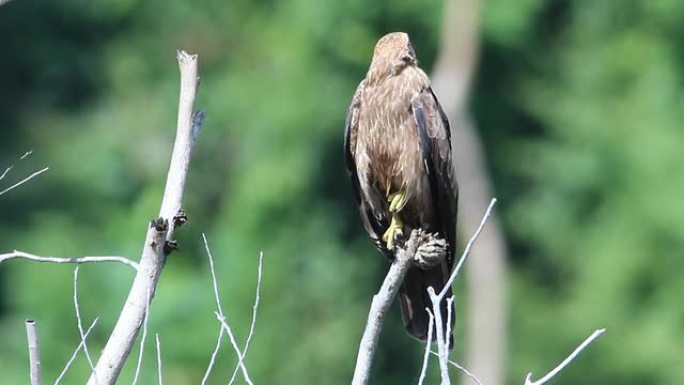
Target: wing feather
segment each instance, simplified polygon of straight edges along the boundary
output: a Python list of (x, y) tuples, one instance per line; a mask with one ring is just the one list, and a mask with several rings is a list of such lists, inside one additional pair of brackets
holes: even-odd
[(346, 169), (351, 182), (354, 195), (358, 205), (364, 227), (374, 242), (377, 248), (381, 250), (386, 256), (391, 257), (390, 253), (385, 246), (381, 239), (381, 235), (383, 232), (383, 225), (378, 219), (380, 216), (373, 213), (371, 209), (371, 205), (366, 201), (365, 194), (362, 193), (356, 163), (356, 144), (358, 125), (359, 110), (361, 107), (361, 95), (365, 86), (365, 80), (359, 84), (353, 98), (347, 115), (345, 124), (344, 155)]
[(449, 245), (448, 264), (452, 265), (456, 239), (457, 195), (458, 191), (453, 169), (451, 155), (450, 128), (446, 115), (430, 87), (425, 87), (414, 97), (411, 104), (414, 118), (418, 129), (422, 156), (430, 186), (436, 230), (445, 237)]

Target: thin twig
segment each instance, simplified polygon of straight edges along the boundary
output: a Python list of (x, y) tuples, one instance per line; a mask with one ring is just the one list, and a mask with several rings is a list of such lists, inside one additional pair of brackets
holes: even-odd
[[(479, 385), (483, 385), (483, 383), (471, 372), (463, 366), (454, 361), (448, 359), (448, 363), (456, 368), (462, 372), (471, 379), (477, 384)], [(430, 351), (430, 353), (438, 357), (439, 357), (439, 353), (434, 351)]]
[(461, 257), (459, 261), (455, 267), (449, 279), (442, 290), (439, 294), (439, 297), (443, 297), (451, 286), (470, 253), (472, 247), (482, 231), (487, 221), (490, 216), (494, 206), (498, 200), (496, 198), (492, 198), (488, 207), (477, 229), (473, 235), (468, 242)]
[(74, 269), (73, 288), (73, 299), (76, 317), (77, 319), (77, 326), (79, 331), (79, 335), (82, 341), (84, 341), (83, 350), (92, 372), (95, 372), (95, 368), (91, 357), (88, 350), (87, 343), (85, 343), (85, 335), (82, 323), (82, 319), (80, 313), (80, 306), (78, 300), (78, 279), (79, 265)]
[(252, 311), (252, 317), (249, 332), (243, 350), (243, 359), (239, 361), (235, 368), (230, 380), (229, 384), (233, 383), (237, 375), (239, 369), (245, 356), (246, 356), (250, 345), (251, 339), (254, 333), (257, 313), (258, 308), (260, 299), (260, 291), (262, 279), (263, 263), (263, 251), (261, 251), (259, 257), (257, 280), (255, 299)]
[(18, 182), (11, 186), (1, 191), (0, 190), (0, 195), (2, 195), (20, 186), (41, 174), (49, 169), (49, 167), (46, 167), (42, 169), (33, 173), (27, 177)]
[(220, 349), (224, 333), (224, 329), (221, 325), (219, 332), (216, 345), (210, 359), (208, 366), (202, 379), (201, 385), (205, 385), (207, 381), (215, 363), (216, 358)]
[(41, 365), (39, 351), (39, 345), (36, 327), (36, 322), (32, 320), (25, 320), (28, 341), (30, 376), (30, 381), (31, 385), (41, 385)]
[(433, 334), (434, 319), (434, 315), (432, 313), (429, 308), (424, 309), (428, 312), (429, 316), (428, 333), (427, 338), (425, 342), (425, 348), (422, 366), (421, 371), (419, 378), (418, 385), (422, 385), (426, 376), (427, 368), (428, 368), (430, 348)]
[(439, 358), (438, 362), (440, 367), (441, 385), (451, 385), (448, 369), (449, 348), (448, 345), (449, 336), (445, 335), (444, 324), (442, 319), (441, 308), (440, 304), (443, 298), (435, 294), (434, 288), (430, 286), (427, 290), (432, 303), (435, 319), (436, 333), (437, 331), (436, 339), (438, 348)]
[(158, 383), (159, 385), (163, 385), (162, 374), (162, 368), (161, 349), (159, 337), (159, 333), (155, 333), (156, 343), (157, 361)]
[[(219, 329), (219, 333), (216, 345), (210, 359), (209, 363), (202, 380), (201, 385), (205, 385), (207, 381), (215, 363), (216, 358), (220, 349), (221, 344), (224, 332), (224, 328), (221, 326)], [(214, 293), (216, 298), (217, 308), (221, 309), (220, 308), (220, 299), (217, 293), (217, 286), (215, 277), (215, 273), (213, 263), (213, 257), (210, 250), (205, 234), (203, 232), (202, 236), (206, 253), (207, 253), (209, 261), (209, 265), (212, 278), (212, 282), (214, 285)]]
[(121, 256), (95, 256), (73, 257), (68, 257), (64, 258), (60, 257), (40, 256), (16, 250), (10, 253), (0, 254), (0, 264), (9, 260), (18, 258), (22, 259), (26, 259), (37, 262), (56, 263), (69, 263), (76, 264), (91, 263), (116, 262), (124, 264), (137, 270), (139, 267), (138, 263)]
[(384, 319), (403, 281), (404, 276), (412, 263), (418, 247), (418, 240), (420, 237), (420, 231), (413, 231), (409, 239), (406, 243), (406, 247), (397, 252), (388, 272), (377, 294), (374, 295), (364, 331), (359, 347), (354, 374), (352, 381), (352, 385), (364, 385), (368, 383), (373, 357), (377, 347), (377, 343)]
[(70, 358), (67, 362), (65, 366), (53, 385), (59, 385), (59, 384), (66, 373), (77, 356), (79, 352), (86, 342), (86, 339), (99, 320), (98, 316), (91, 324), (84, 334), (80, 339), (80, 343), (79, 344), (72, 354)]
[(217, 308), (215, 313), (217, 318), (228, 335), (231, 343), (238, 357), (238, 364), (241, 369), (246, 382), (251, 385), (253, 385), (243, 361), (244, 357), (243, 353), (240, 350), (232, 330), (226, 321), (221, 305), (217, 279), (216, 278), (213, 256), (209, 247), (206, 236), (203, 233), (203, 239), (206, 252), (208, 257), (213, 289)]
[[(176, 136), (173, 149), (164, 192), (158, 217), (148, 229), (140, 261), (140, 265), (121, 313), (96, 365), (98, 379), (101, 385), (114, 385), (132, 349), (146, 313), (146, 304), (140, 300), (149, 292), (148, 298), (153, 297), (169, 250), (166, 246), (173, 238), (176, 225), (175, 217), (181, 210), (190, 157), (199, 130), (196, 126), (201, 123), (202, 119), (193, 119), (196, 115), (193, 111), (198, 82), (198, 74), (197, 55), (190, 55), (183, 51), (178, 51), (177, 56), (181, 79)], [(87, 385), (95, 385), (95, 379), (92, 375)]]
[(243, 353), (240, 350), (232, 330), (229, 325), (226, 321), (225, 317), (222, 317), (218, 312), (214, 312), (217, 318), (228, 335), (232, 346), (238, 357), (241, 363), (240, 365), (245, 381), (250, 385), (254, 385), (247, 371), (246, 367), (242, 361), (244, 357)]
[(447, 298), (447, 317), (446, 332), (446, 336), (448, 339), (451, 335), (452, 329), (451, 331), (452, 325), (452, 317), (453, 317), (452, 313), (455, 313), (455, 305), (454, 307), (455, 296), (453, 295), (449, 298)]
[(450, 385), (451, 381), (449, 375), (448, 369), (449, 357), (449, 343), (451, 328), (451, 310), (452, 300), (447, 299), (447, 305), (448, 311), (447, 318), (446, 335), (441, 313), (441, 304), (445, 296), (466, 260), (475, 242), (478, 238), (491, 214), (493, 208), (497, 200), (493, 198), (484, 214), (478, 227), (468, 242), (460, 259), (452, 272), (450, 277), (440, 292), (437, 294), (432, 286), (427, 289), (435, 317), (435, 326), (437, 330), (437, 341), (441, 380), (441, 385)]
[(0, 182), (9, 172), (9, 171), (13, 169), (16, 165), (20, 161), (31, 155), (33, 151), (31, 150), (29, 150), (20, 157), (19, 160), (10, 166), (6, 168), (2, 174), (0, 174)]
[(567, 357), (557, 366), (544, 376), (540, 379), (536, 381), (531, 380), (532, 372), (528, 373), (525, 380), (525, 385), (542, 385), (552, 378), (557, 374), (571, 362), (590, 344), (604, 333), (606, 329), (602, 328), (595, 331), (587, 338)]
[[(43, 169), (34, 173), (28, 177), (6, 189), (0, 192), (0, 196), (1, 195), (27, 182), (31, 179), (46, 171), (47, 171), (47, 167)], [(0, 181), (5, 178), (5, 177), (9, 172), (11, 170), (22, 160), (31, 155), (33, 151), (29, 150), (20, 157), (18, 161), (13, 164), (5, 169), (0, 176)], [(0, 5), (2, 5), (2, 0), (0, 0)]]
[(140, 372), (142, 361), (144, 354), (144, 346), (147, 333), (147, 329), (149, 316), (149, 308), (151, 299), (151, 295), (148, 291), (147, 298), (145, 306), (145, 314), (143, 322), (142, 333), (140, 341), (139, 352), (138, 360), (137, 361), (136, 368), (133, 380), (131, 385), (136, 385)]

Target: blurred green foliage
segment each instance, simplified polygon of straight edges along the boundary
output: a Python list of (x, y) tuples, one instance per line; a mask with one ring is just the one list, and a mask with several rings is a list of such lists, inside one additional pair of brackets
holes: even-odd
[[(386, 31), (409, 31), (424, 68), (429, 69), (437, 53), (442, 5), (440, 1), (318, 1), (306, 0), (207, 2), (159, 1), (15, 0), (0, 8), (0, 83), (0, 164), (7, 165), (31, 147), (36, 152), (11, 172), (16, 179), (45, 164), (52, 170), (24, 187), (0, 197), (0, 250), (20, 249), (46, 255), (139, 255), (147, 222), (157, 213), (174, 133), (178, 83), (174, 49), (199, 53), (201, 81), (198, 104), (209, 113), (194, 156), (185, 199), (190, 223), (178, 233), (181, 250), (170, 257), (151, 311), (149, 331), (161, 333), (166, 385), (195, 384), (202, 377), (218, 333), (209, 273), (199, 234), (206, 233), (215, 256), (225, 311), (237, 335), (244, 339), (249, 326), (259, 250), (265, 254), (263, 295), (254, 340), (247, 359), (251, 377), (260, 384), (337, 384), (349, 381), (370, 298), (387, 266), (362, 231), (342, 163), (341, 150), (344, 116), (353, 91), (364, 74), (376, 39)], [(471, 105), (485, 143), (511, 247), (509, 383), (521, 383), (528, 369), (541, 374), (597, 326), (608, 327), (608, 333), (554, 383), (680, 384), (684, 374), (684, 307), (680, 298), (684, 287), (684, 202), (683, 131), (684, 3), (673, 1), (489, 1), (483, 5), (481, 65)], [(38, 319), (45, 380), (51, 382), (78, 342), (72, 299), (72, 268), (13, 261), (0, 268), (0, 384), (25, 383), (28, 374), (23, 319)], [(134, 274), (118, 264), (83, 266), (80, 275), (80, 300), (86, 324), (99, 315), (101, 321), (89, 339), (91, 353), (104, 346)], [(403, 333), (397, 311), (388, 321), (373, 378), (375, 384), (413, 383), (418, 377), (421, 347)], [(232, 372), (236, 357), (225, 345), (211, 383), (223, 383)], [(142, 384), (155, 382), (153, 343), (147, 345)], [(88, 362), (81, 356), (65, 381), (77, 384), (88, 375)], [(120, 382), (132, 379), (135, 351)]]

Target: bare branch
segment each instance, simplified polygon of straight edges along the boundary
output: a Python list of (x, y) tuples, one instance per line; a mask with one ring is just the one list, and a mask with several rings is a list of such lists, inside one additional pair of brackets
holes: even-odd
[(41, 367), (39, 351), (39, 345), (36, 327), (36, 322), (33, 320), (26, 320), (25, 324), (27, 332), (29, 354), (30, 376), (30, 381), (31, 385), (41, 385)]
[[(246, 368), (243, 361), (244, 355), (240, 350), (231, 328), (226, 321), (225, 317), (222, 317), (218, 312), (214, 312), (217, 318), (228, 335), (232, 346), (238, 357), (240, 364), (241, 369), (246, 382), (250, 385), (253, 385)], [(230, 382), (229, 385), (233, 385)]]
[[(427, 237), (436, 237), (429, 234), (422, 234), (420, 230), (414, 230), (404, 248), (398, 250), (382, 285), (379, 291), (373, 298), (366, 326), (359, 347), (352, 385), (366, 385), (370, 376), (371, 365), (384, 318), (402, 282), (406, 272), (413, 262), (418, 260), (416, 254), (424, 240), (418, 240)], [(433, 287), (427, 288), (432, 304), (431, 321), (434, 325), (439, 354), (439, 360), (442, 385), (450, 385), (448, 366), (449, 344), (451, 324), (453, 297), (447, 300), (448, 310), (446, 332), (440, 305), (471, 250), (493, 209), (496, 199), (492, 199), (479, 226), (468, 243), (461, 258), (440, 293), (436, 294)], [(425, 348), (429, 351), (429, 342)]]
[[(26, 158), (32, 154), (33, 150), (30, 150), (25, 153), (13, 164), (5, 169), (0, 176), (0, 181), (5, 178), (8, 173), (22, 160)], [(17, 187), (18, 185), (23, 184), (23, 183), (28, 180), (25, 180), (7, 190), (3, 192), (3, 193), (8, 191), (13, 188)], [(35, 177), (35, 174), (34, 176), (30, 176), (28, 179)], [(0, 5), (2, 5), (2, 0), (0, 0)], [(41, 173), (46, 170), (40, 170)]]
[[(206, 236), (202, 234), (205, 248), (209, 261), (209, 265), (212, 279), (212, 283), (217, 309), (216, 316), (222, 326), (222, 328), (228, 335), (231, 343), (238, 357), (238, 365), (241, 369), (246, 382), (251, 385), (253, 385), (243, 361), (244, 359), (244, 355), (240, 350), (232, 330), (226, 321), (221, 305), (217, 279), (216, 278), (213, 256), (209, 247)], [(205, 374), (205, 378), (211, 369), (211, 365)], [(215, 349), (216, 352), (219, 349)]]
[[(238, 356), (238, 362), (230, 379), (229, 384), (234, 383), (239, 370), (243, 370), (243, 375), (248, 376), (244, 363), (244, 359), (250, 346), (251, 339), (254, 333), (257, 313), (260, 297), (260, 291), (262, 279), (263, 267), (263, 253), (261, 251), (259, 259), (255, 300), (252, 312), (252, 318), (248, 335), (242, 352), (238, 349), (233, 337), (231, 329), (228, 325), (222, 326), (218, 337), (216, 346), (212, 354), (209, 365), (202, 380), (202, 384), (205, 384), (213, 367), (217, 355), (220, 347), (224, 331), (228, 331), (231, 336), (231, 341)], [(209, 247), (205, 234), (202, 234), (205, 249), (209, 259), (209, 263), (212, 280), (217, 306), (219, 320), (225, 320), (220, 302), (220, 298), (218, 292), (218, 287), (213, 260), (213, 256)], [(252, 381), (245, 377), (248, 382)]]
[[(196, 92), (199, 80), (197, 62), (197, 55), (190, 55), (183, 51), (178, 51), (177, 57), (181, 73), (181, 85), (179, 101), (177, 124), (177, 135), (175, 141), (159, 217), (170, 219), (181, 210), (185, 183), (190, 160), (191, 152), (204, 119), (204, 112), (193, 113)], [(172, 239), (174, 224), (170, 221), (170, 229), (167, 239)]]
[[(218, 295), (218, 291), (213, 262), (213, 257), (209, 248), (207, 240), (205, 235), (203, 232), (202, 236), (204, 243), (205, 249), (208, 256), (210, 269), (216, 302), (217, 304), (217, 308), (221, 311), (220, 301), (220, 297)], [(224, 329), (221, 325), (219, 332), (219, 334), (216, 345), (210, 359), (209, 363), (202, 380), (201, 385), (205, 385), (211, 372), (215, 363), (216, 358), (220, 349), (221, 344), (224, 332)]]
[(403, 281), (403, 279), (408, 269), (412, 264), (419, 245), (418, 239), (422, 237), (420, 230), (414, 230), (411, 235), (404, 248), (398, 250), (387, 274), (378, 292), (373, 298), (366, 325), (359, 347), (354, 375), (352, 381), (352, 385), (364, 385), (368, 383), (373, 357), (376, 350), (379, 336), (384, 319)]
[(419, 378), (418, 385), (422, 385), (426, 376), (427, 369), (428, 367), (430, 348), (433, 334), (434, 316), (428, 307), (424, 309), (429, 313), (428, 333), (427, 338), (425, 342), (425, 348), (422, 366), (421, 371)]
[(252, 311), (252, 317), (249, 332), (242, 353), (243, 359), (239, 360), (238, 364), (236, 366), (229, 382), (231, 385), (234, 381), (238, 371), (243, 362), (244, 358), (247, 354), (254, 331), (255, 327), (257, 311), (260, 299), (260, 291), (262, 278), (263, 262), (263, 251), (261, 251), (259, 257), (256, 291), (255, 300)]
[(567, 357), (557, 366), (548, 373), (543, 377), (535, 382), (531, 380), (532, 372), (528, 373), (525, 380), (525, 385), (542, 385), (552, 378), (568, 365), (571, 362), (590, 344), (604, 333), (606, 329), (602, 328), (595, 331), (587, 338)]
[(216, 345), (210, 359), (208, 366), (202, 379), (201, 385), (205, 385), (207, 381), (215, 363), (216, 358), (220, 349), (224, 333), (224, 329), (221, 325), (219, 332)]
[(482, 231), (487, 220), (490, 216), (493, 208), (497, 201), (497, 198), (492, 198), (488, 207), (478, 227), (473, 235), (468, 242), (464, 251), (459, 261), (455, 267), (449, 279), (442, 290), (439, 294), (440, 300), (446, 293), (448, 289), (452, 284), (459, 272), (465, 261), (470, 253), (472, 247)]
[(63, 257), (40, 256), (16, 250), (12, 252), (3, 254), (0, 254), (0, 264), (9, 260), (18, 258), (31, 260), (36, 262), (57, 263), (69, 263), (76, 264), (91, 263), (114, 262), (121, 263), (138, 270), (139, 266), (136, 262), (130, 260), (124, 257), (118, 256), (95, 256), (73, 257), (61, 258)]
[[(33, 173), (27, 177), (18, 182), (11, 186), (1, 191), (0, 192), (0, 196), (20, 186), (41, 174), (49, 169), (49, 167), (46, 167), (42, 169)], [(2, 176), (4, 177), (6, 173), (9, 169), (5, 171)]]
[(158, 383), (159, 385), (163, 385), (162, 374), (162, 366), (161, 353), (161, 349), (159, 337), (159, 333), (156, 333), (155, 336), (156, 341), (157, 363), (158, 379)]
[[(137, 273), (122, 311), (96, 366), (96, 375), (100, 385), (111, 385), (115, 383), (132, 349), (146, 313), (147, 303), (153, 297), (166, 257), (168, 250), (165, 246), (172, 239), (176, 224), (173, 218), (180, 212), (190, 157), (195, 141), (202, 119), (193, 114), (193, 109), (198, 81), (197, 56), (179, 50), (177, 57), (181, 74), (181, 82), (176, 136), (165, 188), (158, 219), (154, 221), (148, 230)], [(95, 385), (95, 379), (92, 375), (87, 385)]]
[[(33, 150), (29, 150), (20, 157), (19, 160), (10, 166), (6, 168), (2, 174), (0, 174), (0, 182), (9, 172), (9, 171), (13, 169), (16, 165), (20, 161), (24, 159), (32, 154)], [(0, 4), (1, 4), (1, 0), (0, 0)]]
[(91, 357), (88, 350), (87, 344), (85, 341), (85, 335), (84, 330), (82, 324), (82, 319), (80, 313), (80, 308), (78, 300), (78, 279), (79, 265), (74, 269), (73, 288), (73, 299), (76, 317), (77, 319), (77, 325), (79, 332), (80, 340), (84, 341), (83, 346), (83, 350), (89, 364), (92, 372), (95, 372), (95, 368)]
[(436, 339), (438, 347), (438, 352), (441, 380), (441, 385), (451, 385), (448, 369), (448, 363), (449, 349), (448, 344), (449, 336), (445, 334), (444, 326), (440, 306), (443, 297), (435, 294), (434, 288), (430, 286), (427, 290), (432, 303), (435, 320), (435, 324), (437, 333)]
[(451, 314), (456, 312), (455, 311), (455, 305), (454, 307), (455, 296), (453, 295), (449, 298), (447, 298), (447, 313), (446, 334), (447, 338), (451, 335), (452, 316), (456, 316)]
[(77, 356), (77, 355), (81, 348), (85, 345), (87, 336), (88, 336), (99, 320), (99, 317), (94, 320), (84, 334), (81, 336), (79, 344), (73, 353), (53, 385), (59, 385), (59, 384), (73, 362)]
[(445, 333), (444, 321), (441, 312), (441, 303), (466, 260), (475, 242), (482, 231), (487, 220), (490, 216), (493, 208), (497, 200), (493, 197), (477, 229), (470, 239), (459, 261), (455, 267), (449, 279), (442, 289), (437, 295), (433, 287), (429, 287), (427, 291), (431, 301), (435, 319), (436, 337), (441, 378), (441, 385), (451, 385), (448, 369), (449, 357), (449, 342), (450, 325), (452, 314), (453, 297), (447, 299), (447, 324)]
[(207, 381), (215, 363), (216, 358), (220, 349), (221, 344), (224, 332), (223, 327), (220, 327), (219, 334), (216, 345), (210, 359), (208, 366), (202, 379), (201, 385), (205, 385)]
[[(483, 385), (483, 383), (471, 372), (463, 366), (454, 361), (448, 359), (448, 363), (463, 373), (477, 384), (479, 385)], [(434, 351), (430, 351), (430, 353), (438, 357), (439, 357), (439, 353)]]

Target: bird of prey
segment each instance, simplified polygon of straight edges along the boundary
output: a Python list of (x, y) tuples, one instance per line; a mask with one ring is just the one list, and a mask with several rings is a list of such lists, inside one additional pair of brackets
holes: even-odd
[[(355, 91), (346, 121), (344, 147), (345, 161), (365, 229), (383, 254), (392, 259), (398, 245), (416, 228), (436, 234), (447, 242), (446, 256), (434, 266), (410, 266), (399, 293), (404, 324), (409, 334), (420, 340), (428, 338), (429, 316), (425, 309), (432, 306), (426, 289), (431, 286), (438, 292), (442, 290), (451, 272), (455, 242), (457, 199), (457, 186), (452, 165), (449, 123), (432, 89), (427, 75), (418, 67), (415, 52), (406, 33), (396, 32), (385, 35), (377, 42), (368, 72)], [(442, 319), (446, 320), (446, 309), (444, 305)]]

